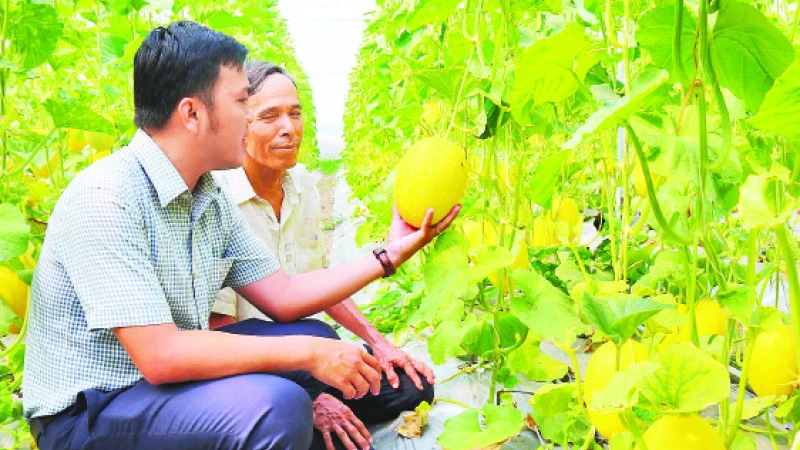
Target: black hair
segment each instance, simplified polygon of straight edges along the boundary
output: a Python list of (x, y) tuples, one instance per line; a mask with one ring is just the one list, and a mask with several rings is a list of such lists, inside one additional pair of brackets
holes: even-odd
[(191, 96), (199, 95), (201, 99), (209, 108), (213, 108), (213, 89), (219, 74), (221, 65), (241, 70), (248, 53), (246, 47), (231, 37), (191, 21), (177, 21), (166, 27), (157, 27), (148, 34), (137, 51), (134, 60), (134, 86), (135, 124), (142, 129), (158, 131), (164, 127), (181, 99)]
[(277, 73), (284, 75), (297, 87), (296, 82), (286, 69), (266, 61), (252, 60), (254, 61), (248, 61), (244, 66), (247, 74), (249, 85), (248, 95), (253, 95), (259, 91), (262, 87), (266, 78), (271, 75)]

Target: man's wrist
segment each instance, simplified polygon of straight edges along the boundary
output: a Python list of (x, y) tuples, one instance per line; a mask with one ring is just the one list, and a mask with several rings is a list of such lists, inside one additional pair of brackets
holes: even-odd
[(392, 263), (396, 269), (400, 267), (407, 259), (397, 247), (392, 243), (388, 243), (383, 247), (386, 251), (387, 255)]

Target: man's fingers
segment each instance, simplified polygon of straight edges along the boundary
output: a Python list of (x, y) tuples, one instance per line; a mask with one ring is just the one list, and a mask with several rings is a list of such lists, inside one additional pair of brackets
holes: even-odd
[(436, 224), (436, 228), (441, 232), (447, 229), (452, 223), (455, 219), (459, 213), (463, 205), (457, 204), (451, 210), (441, 221)]
[(435, 385), (435, 376), (431, 368), (422, 362), (412, 358), (409, 358), (412, 364), (417, 371), (417, 372), (422, 374), (426, 379), (430, 385)]
[(359, 376), (359, 374), (355, 374), (351, 379), (351, 383), (356, 391), (354, 398), (359, 399), (366, 395), (371, 390), (371, 386), (367, 379), (363, 376)]
[(334, 428), (337, 435), (340, 439), (343, 445), (349, 450), (358, 450), (357, 448), (341, 425), (335, 423)]
[(326, 430), (322, 432), (325, 445), (327, 450), (336, 450), (332, 440), (332, 438), (329, 430)]
[(415, 369), (411, 363), (407, 361), (403, 366), (406, 373), (412, 381), (419, 391), (423, 389), (423, 385), (421, 380)]
[(371, 367), (377, 372), (380, 373), (382, 369), (381, 365), (379, 360), (372, 355), (370, 355), (365, 349), (364, 351), (363, 358), (364, 362), (368, 364)]
[(373, 441), (372, 437), (364, 423), (356, 417), (354, 413), (350, 410), (348, 415), (350, 421), (356, 428), (363, 438), (369, 443)]
[(364, 450), (369, 450), (369, 443), (361, 433), (361, 431), (353, 424), (349, 422), (344, 422), (342, 425), (345, 430), (356, 444)]
[(394, 369), (392, 362), (387, 362), (383, 369), (386, 375), (387, 380), (392, 387), (396, 389), (399, 387), (399, 378)]
[(432, 225), (432, 221), (434, 213), (434, 211), (432, 208), (427, 210), (426, 214), (420, 226), (420, 230), (425, 230), (429, 229)]
[(351, 384), (349, 380), (335, 387), (341, 391), (344, 398), (347, 399), (353, 399), (356, 394), (356, 390)]
[(381, 371), (379, 367), (377, 371), (371, 366), (363, 363), (359, 369), (359, 372), (363, 378), (368, 384), (369, 390), (373, 395), (379, 395), (381, 387), (380, 378)]

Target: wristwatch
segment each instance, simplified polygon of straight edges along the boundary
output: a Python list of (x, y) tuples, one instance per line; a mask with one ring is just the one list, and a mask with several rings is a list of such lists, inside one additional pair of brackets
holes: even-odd
[(387, 251), (383, 247), (379, 247), (373, 250), (373, 254), (380, 263), (384, 270), (384, 274), (381, 278), (388, 278), (396, 273), (396, 269), (389, 258)]

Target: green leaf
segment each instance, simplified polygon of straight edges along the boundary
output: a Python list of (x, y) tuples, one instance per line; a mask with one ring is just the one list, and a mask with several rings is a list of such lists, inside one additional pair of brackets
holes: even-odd
[(563, 378), (568, 373), (568, 366), (546, 354), (542, 353), (540, 348), (541, 342), (541, 338), (532, 333), (528, 333), (528, 337), (521, 346), (509, 354), (508, 359), (509, 366), (512, 370), (523, 373), (530, 380), (542, 382), (547, 382)]
[(758, 306), (752, 314), (751, 325), (756, 326), (764, 330), (772, 330), (780, 326), (783, 322), (783, 313), (779, 310), (773, 307)]
[(717, 295), (717, 299), (722, 306), (727, 309), (730, 316), (738, 320), (745, 325), (749, 325), (757, 300), (756, 292), (754, 286), (729, 286), (727, 291), (721, 292)]
[(797, 401), (800, 397), (795, 396), (789, 398), (778, 406), (773, 413), (779, 423), (789, 422), (792, 423), (797, 423), (800, 419), (800, 402)]
[(584, 296), (582, 315), (586, 321), (595, 325), (619, 346), (629, 339), (633, 334), (638, 326), (648, 319), (664, 309), (669, 308), (669, 305), (630, 295), (620, 294), (604, 297), (597, 297), (587, 292)]
[(4, 382), (0, 382), (0, 417), (7, 418), (11, 417), (13, 413), (14, 405), (14, 400), (11, 392), (8, 388), (8, 383)]
[[(766, 395), (768, 396), (751, 398), (744, 401), (741, 420), (747, 420), (759, 416), (767, 409), (775, 405), (776, 399), (774, 395)], [(729, 411), (731, 415), (730, 419), (733, 419), (734, 410)]]
[(800, 59), (797, 59), (775, 82), (774, 86), (767, 93), (759, 112), (748, 121), (755, 127), (786, 138), (790, 140), (800, 140)]
[(798, 206), (798, 200), (791, 196), (785, 187), (790, 180), (790, 172), (781, 166), (775, 165), (770, 174), (760, 175), (749, 175), (745, 183), (741, 186), (739, 202), (740, 219), (743, 225), (750, 228), (769, 227), (785, 223), (794, 213)]
[(518, 434), (523, 426), (523, 412), (515, 408), (486, 404), (483, 409), (484, 427), (481, 426), (481, 421), (478, 409), (470, 409), (446, 421), (444, 430), (438, 438), (438, 442), (444, 450), (467, 450), (486, 447), (505, 442)]
[(574, 309), (572, 300), (543, 277), (536, 272), (519, 270), (513, 270), (511, 275), (516, 287), (525, 295), (513, 297), (511, 304), (511, 309), (527, 327), (546, 339), (557, 342), (570, 341), (577, 335), (588, 331), (588, 327), (582, 323)]
[(425, 320), (431, 321), (437, 318), (439, 309), (450, 300), (462, 295), (490, 274), (513, 263), (514, 257), (508, 250), (502, 247), (484, 247), (479, 250), (473, 266), (469, 266), (468, 261), (469, 242), (461, 233), (451, 231), (442, 235), (438, 240), (424, 270), (425, 282), (430, 294), (423, 298), (421, 306), (414, 314), (412, 318), (412, 324)]
[(512, 314), (507, 312), (501, 312), (497, 314), (497, 323), (496, 328), (499, 341), (499, 347), (501, 351), (505, 351), (519, 347), (525, 340), (529, 331), (528, 327)]
[(615, 373), (610, 381), (604, 388), (593, 393), (592, 397), (591, 406), (594, 409), (603, 412), (617, 412), (631, 408), (637, 404), (639, 399), (639, 383), (646, 377), (651, 375), (659, 368), (658, 364), (648, 361), (633, 364), (626, 369)]
[(494, 352), (496, 345), (499, 351), (506, 351), (517, 347), (526, 339), (528, 332), (528, 328), (516, 317), (512, 314), (505, 312), (500, 312), (497, 317), (498, 323), (495, 325), (491, 316), (487, 316), (482, 322), (472, 327), (464, 336), (461, 342), (461, 346), (466, 350), (475, 355), (482, 358), (487, 359), (491, 358)]
[(633, 450), (636, 448), (635, 443), (635, 438), (633, 434), (629, 431), (624, 431), (613, 435), (609, 443), (609, 450)]
[(577, 389), (576, 384), (571, 383), (567, 384), (547, 384), (539, 388), (530, 400), (530, 404), (535, 411), (542, 416), (547, 418), (551, 418), (570, 409), (575, 401), (576, 403)]
[(465, 352), (461, 344), (466, 334), (476, 324), (478, 319), (475, 315), (470, 314), (463, 320), (445, 320), (438, 324), (434, 332), (428, 339), (428, 348), (433, 362), (438, 365), (443, 364), (448, 358), (463, 355)]
[(44, 104), (46, 110), (52, 116), (55, 126), (59, 128), (69, 128), (97, 132), (107, 134), (113, 136), (117, 135), (115, 128), (111, 122), (99, 114), (88, 107), (81, 104), (76, 100), (68, 101), (60, 101), (52, 99), (48, 99)]
[(660, 70), (647, 70), (633, 82), (630, 94), (620, 99), (617, 103), (602, 107), (589, 117), (584, 124), (577, 129), (570, 140), (562, 146), (566, 149), (572, 149), (578, 146), (586, 137), (603, 130), (625, 120), (640, 109), (649, 99), (651, 95), (666, 83), (669, 77), (668, 71)]
[(450, 16), (454, 14), (458, 7), (464, 0), (421, 0), (416, 3), (416, 9), (407, 20), (406, 27), (408, 31), (413, 31), (423, 26), (433, 23), (438, 23), (445, 22)]
[(30, 237), (30, 227), (27, 223), (23, 214), (12, 204), (5, 203), (0, 205), (0, 239), (0, 262), (20, 255), (26, 251)]
[[(676, 9), (676, 5), (668, 5), (654, 8), (644, 13), (638, 23), (638, 29), (636, 33), (636, 39), (639, 44), (650, 53), (656, 66), (670, 71), (674, 70), (672, 53), (673, 31)], [(696, 21), (688, 9), (684, 8), (681, 37), (681, 53), (682, 65), (687, 76), (692, 77), (695, 72), (694, 61), (694, 52), (697, 29)]]
[(727, 368), (710, 356), (690, 343), (678, 343), (670, 346), (658, 356), (659, 369), (640, 382), (641, 395), (647, 399), (653, 407), (662, 413), (690, 413), (700, 411), (711, 405), (718, 403), (730, 394), (730, 382)]
[(546, 12), (551, 12), (557, 14), (561, 13), (563, 7), (561, 0), (510, 0), (509, 6), (511, 11), (515, 16), (520, 17), (527, 13), (530, 14), (541, 11)]
[(482, 320), (481, 322), (473, 326), (465, 335), (461, 342), (461, 347), (473, 354), (484, 359), (489, 359), (493, 352), (496, 339), (491, 320)]
[(498, 270), (511, 265), (514, 263), (515, 257), (507, 248), (495, 246), (490, 247), (484, 246), (478, 249), (477, 253), (473, 259), (473, 265), (470, 271), (471, 284), (477, 283)]
[(541, 206), (546, 209), (550, 209), (552, 205), (552, 201), (560, 174), (565, 161), (569, 155), (569, 151), (563, 151), (546, 157), (536, 165), (536, 170), (529, 183), (530, 192), (529, 197), (532, 202)]
[[(424, 83), (432, 88), (448, 100), (455, 101), (464, 72), (464, 67), (453, 67), (438, 69), (426, 69), (415, 71), (414, 76)], [(474, 87), (474, 79), (469, 78), (464, 88), (465, 97)]]
[(740, 431), (736, 435), (729, 449), (730, 450), (755, 450), (758, 448), (755, 439), (755, 435), (751, 433), (747, 433)]
[(246, 16), (235, 16), (228, 11), (220, 10), (215, 10), (206, 16), (205, 24), (210, 27), (217, 30), (222, 30), (226, 28), (243, 27), (248, 24), (249, 20)]
[(577, 386), (573, 383), (567, 384), (547, 384), (539, 388), (529, 402), (533, 409), (531, 415), (543, 437), (548, 440), (555, 442), (574, 441), (585, 436), (590, 426), (586, 418), (580, 411), (577, 404)]
[(795, 52), (790, 42), (761, 12), (751, 5), (744, 2), (732, 1), (724, 1), (720, 9), (714, 28), (714, 38), (713, 53), (716, 59), (716, 67), (721, 85), (729, 89), (738, 97), (744, 100), (748, 109), (752, 111), (758, 110), (766, 94), (771, 88), (776, 78), (780, 76), (793, 61)]
[(546, 102), (559, 102), (574, 94), (578, 89), (592, 63), (578, 64), (577, 59), (590, 50), (590, 44), (584, 35), (584, 27), (574, 23), (566, 26), (564, 30), (554, 36), (540, 40), (524, 50), (516, 59), (514, 85), (510, 102), (513, 116), (520, 123), (526, 124), (524, 111)]
[(62, 34), (63, 24), (58, 19), (56, 11), (53, 7), (47, 4), (38, 4), (23, 2), (19, 16), (14, 18), (13, 22), (12, 37), (13, 46), (20, 55), (22, 64), (25, 69), (32, 69), (44, 63), (53, 53)]
[(123, 38), (114, 35), (104, 34), (102, 40), (101, 52), (102, 62), (106, 63), (114, 61), (124, 56), (125, 48), (129, 41)]

